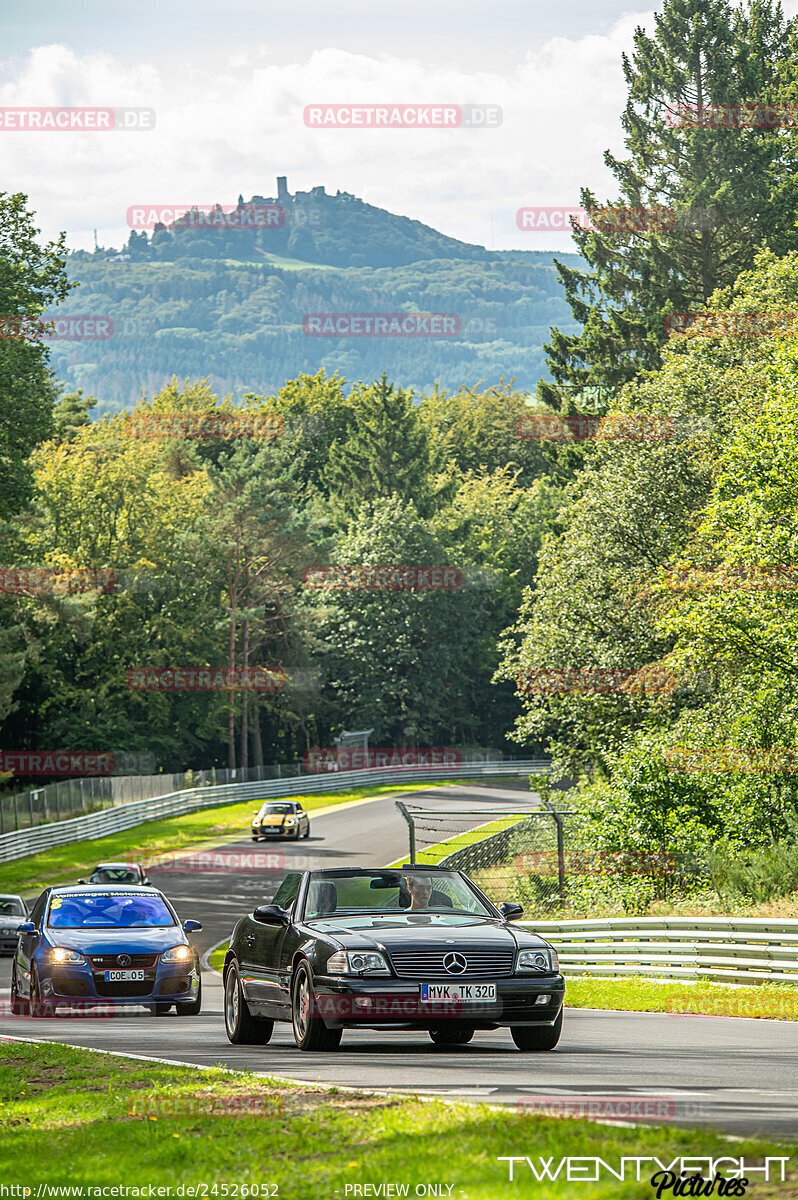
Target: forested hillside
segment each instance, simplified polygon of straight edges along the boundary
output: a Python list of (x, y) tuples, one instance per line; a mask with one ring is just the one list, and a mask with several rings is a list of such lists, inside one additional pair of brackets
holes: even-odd
[[(52, 362), (66, 384), (95, 392), (100, 414), (130, 407), (143, 392), (159, 390), (172, 375), (208, 378), (221, 395), (273, 392), (301, 372), (337, 371), (349, 380), (371, 380), (384, 370), (407, 387), (428, 392), (436, 383), (455, 391), (464, 380), (497, 383), (503, 376), (532, 391), (546, 368), (543, 346), (553, 322), (575, 332), (551, 254), (490, 252), (446, 237), (416, 221), (390, 214), (346, 195), (314, 196), (311, 203), (288, 195), (268, 203), (284, 214), (285, 226), (257, 232), (220, 225), (207, 228), (156, 228), (150, 233), (133, 231), (124, 252), (73, 253), (66, 264), (70, 280), (79, 285), (59, 308), (59, 313), (109, 317), (114, 331), (110, 337), (52, 341)], [(439, 336), (312, 336), (304, 318), (317, 313), (442, 313), (455, 315), (454, 332)], [(564, 255), (571, 267), (582, 261), (576, 255)], [(296, 226), (297, 211), (309, 214)]]

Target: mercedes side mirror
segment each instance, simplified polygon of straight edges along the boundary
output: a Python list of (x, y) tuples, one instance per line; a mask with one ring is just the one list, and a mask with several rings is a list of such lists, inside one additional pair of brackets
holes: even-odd
[(203, 929), (202, 923), (196, 920), (190, 919), (183, 923), (184, 930), (188, 933), (199, 931)]
[(278, 905), (272, 904), (264, 906), (260, 906), (254, 910), (253, 915), (254, 919), (261, 923), (273, 925), (287, 925), (291, 922), (288, 913)]
[(20, 924), (17, 928), (16, 933), (22, 935), (37, 935), (37, 930), (35, 924), (29, 921)]
[(506, 920), (512, 920), (521, 916), (524, 910), (521, 904), (514, 902), (504, 902), (499, 905), (499, 911)]

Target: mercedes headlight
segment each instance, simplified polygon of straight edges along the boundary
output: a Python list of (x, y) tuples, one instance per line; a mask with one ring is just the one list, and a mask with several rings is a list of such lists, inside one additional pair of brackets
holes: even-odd
[(543, 973), (556, 972), (560, 969), (556, 952), (552, 949), (528, 949), (519, 951), (516, 963), (516, 972), (521, 973), (529, 972), (534, 973)]
[(387, 975), (391, 973), (383, 955), (378, 952), (356, 952), (338, 951), (328, 959), (327, 974)]
[(52, 963), (59, 965), (70, 964), (80, 965), (86, 963), (83, 954), (68, 948), (60, 947), (54, 947), (51, 951), (50, 958)]
[(173, 947), (162, 953), (160, 957), (162, 963), (183, 963), (188, 961), (193, 958), (191, 947), (187, 945), (182, 944)]

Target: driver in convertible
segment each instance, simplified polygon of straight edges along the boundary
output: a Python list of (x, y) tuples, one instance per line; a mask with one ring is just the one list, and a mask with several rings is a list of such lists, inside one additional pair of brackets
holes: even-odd
[(410, 893), (410, 902), (409, 911), (428, 910), (432, 893), (432, 883), (429, 877), (415, 876), (407, 876), (407, 883)]

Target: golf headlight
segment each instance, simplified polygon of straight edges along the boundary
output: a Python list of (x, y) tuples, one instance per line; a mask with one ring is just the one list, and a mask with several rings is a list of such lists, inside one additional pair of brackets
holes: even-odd
[(51, 951), (50, 958), (52, 963), (59, 965), (70, 964), (85, 964), (85, 957), (79, 952), (67, 948), (59, 947), (54, 947)]
[(515, 967), (517, 972), (527, 972), (546, 973), (559, 970), (558, 958), (555, 951), (551, 950), (530, 949), (519, 951)]
[(382, 953), (377, 952), (354, 952), (338, 951), (328, 959), (327, 974), (387, 975), (391, 974)]
[(160, 957), (162, 963), (179, 963), (186, 962), (192, 958), (192, 951), (190, 946), (186, 945), (177, 945), (162, 953)]

